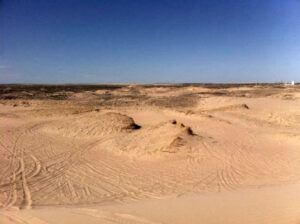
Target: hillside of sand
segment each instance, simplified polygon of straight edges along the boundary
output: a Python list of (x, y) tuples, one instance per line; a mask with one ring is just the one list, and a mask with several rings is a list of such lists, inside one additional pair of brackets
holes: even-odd
[(240, 85), (195, 85), (170, 85), (4, 85), (0, 86), (0, 223), (7, 223), (134, 223), (198, 223), (203, 220), (207, 223), (300, 223), (300, 196), (297, 190), (300, 184), (300, 87), (275, 84), (254, 85), (250, 84)]

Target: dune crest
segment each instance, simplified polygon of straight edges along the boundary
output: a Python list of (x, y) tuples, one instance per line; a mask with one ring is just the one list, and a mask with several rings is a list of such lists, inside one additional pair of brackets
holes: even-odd
[(47, 132), (56, 133), (64, 136), (77, 137), (96, 137), (124, 132), (129, 132), (140, 128), (142, 127), (134, 122), (133, 118), (123, 114), (114, 112), (99, 113), (95, 112), (85, 113), (85, 114), (70, 118), (61, 120), (61, 119), (48, 123), (43, 126), (43, 130)]

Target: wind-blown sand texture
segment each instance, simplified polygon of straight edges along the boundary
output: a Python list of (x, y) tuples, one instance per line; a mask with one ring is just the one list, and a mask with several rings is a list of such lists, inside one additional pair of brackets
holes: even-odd
[(44, 224), (73, 223), (208, 223), (300, 223), (300, 85), (291, 86), (278, 84), (223, 84), (209, 85), (185, 84), (171, 85), (0, 85), (0, 223)]

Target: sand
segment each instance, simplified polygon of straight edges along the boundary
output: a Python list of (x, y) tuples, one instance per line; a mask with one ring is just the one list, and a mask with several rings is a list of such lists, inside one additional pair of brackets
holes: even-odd
[(300, 86), (274, 85), (229, 85), (123, 85), (99, 86), (1, 86), (0, 105), (0, 223), (33, 223), (37, 224), (68, 223), (247, 223), (300, 223), (300, 119)]

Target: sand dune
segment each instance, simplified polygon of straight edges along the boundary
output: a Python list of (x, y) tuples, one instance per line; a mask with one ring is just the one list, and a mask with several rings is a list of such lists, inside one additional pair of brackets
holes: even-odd
[(0, 100), (0, 222), (7, 223), (142, 223), (300, 223), (300, 202), (297, 189), (300, 178), (300, 116), (299, 87), (268, 85), (257, 86), (155, 85), (151, 86), (135, 85), (110, 85), (95, 87), (54, 87), (18, 86), (6, 87), (1, 90)]
[(102, 148), (109, 150), (113, 152), (119, 152), (124, 154), (128, 156), (137, 156), (140, 158), (143, 156), (152, 155), (152, 158), (158, 157), (164, 154), (169, 153), (179, 153), (183, 156), (187, 156), (190, 154), (198, 152), (199, 153), (204, 147), (205, 142), (208, 144), (211, 140), (202, 136), (195, 134), (190, 127), (186, 126), (182, 123), (178, 123), (175, 119), (170, 121), (164, 122), (148, 127), (142, 128), (139, 130), (131, 133), (127, 135), (123, 135), (118, 138), (113, 138), (105, 142), (101, 147)]
[(128, 132), (140, 128), (140, 126), (136, 124), (132, 118), (122, 114), (113, 112), (102, 113), (96, 112), (86, 113), (84, 115), (74, 116), (67, 119), (62, 118), (51, 122), (48, 124), (43, 125), (42, 130), (54, 134), (65, 136), (69, 136), (81, 138), (82, 137), (96, 137), (119, 133), (124, 132)]

